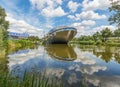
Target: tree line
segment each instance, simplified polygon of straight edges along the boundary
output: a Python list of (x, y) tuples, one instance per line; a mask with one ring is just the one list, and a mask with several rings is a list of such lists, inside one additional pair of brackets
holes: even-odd
[(83, 35), (77, 38), (75, 38), (71, 41), (75, 43), (85, 44), (86, 46), (86, 44), (88, 45), (97, 44), (95, 45), (99, 44), (103, 44), (107, 42), (107, 41), (111, 41), (111, 42), (116, 40), (119, 41), (120, 41), (120, 37), (119, 39), (120, 35), (120, 28), (116, 29), (117, 30), (111, 31), (107, 26), (106, 28), (102, 30), (99, 32), (94, 33), (93, 35), (89, 35), (87, 36)]

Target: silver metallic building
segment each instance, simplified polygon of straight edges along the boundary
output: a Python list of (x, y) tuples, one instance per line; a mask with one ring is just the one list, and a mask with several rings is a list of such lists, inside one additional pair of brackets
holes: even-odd
[(61, 26), (56, 28), (55, 28), (49, 31), (47, 35), (44, 37), (44, 41), (43, 44), (67, 44), (71, 39), (72, 41), (72, 38), (76, 35), (77, 31), (76, 28), (72, 27)]

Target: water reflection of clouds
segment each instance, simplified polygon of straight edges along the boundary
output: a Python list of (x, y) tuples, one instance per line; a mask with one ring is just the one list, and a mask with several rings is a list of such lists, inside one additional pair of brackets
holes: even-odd
[(100, 66), (96, 65), (98, 66), (93, 65), (95, 66), (86, 67), (81, 70), (80, 70), (79, 69), (75, 71), (81, 71), (83, 73), (85, 73), (91, 75), (95, 73), (95, 72), (99, 72), (100, 70), (104, 71), (108, 68), (105, 66)]
[[(81, 52), (78, 48), (75, 48), (75, 50), (77, 54), (77, 59), (73, 61), (76, 62), (81, 62), (82, 64), (86, 64), (91, 65), (96, 63), (97, 62), (89, 57), (90, 58), (88, 58), (84, 56), (85, 54), (86, 53)], [(88, 54), (86, 54), (86, 55), (87, 55)]]
[(43, 47), (41, 47), (38, 49), (30, 50), (26, 52), (25, 53), (23, 49), (23, 53), (21, 49), (21, 51), (18, 51), (21, 53), (17, 53), (17, 52), (13, 54), (8, 55), (9, 59), (7, 60), (9, 61), (8, 65), (10, 70), (15, 69), (12, 67), (18, 66), (19, 64), (19, 66), (30, 60), (36, 58), (34, 57), (43, 56)]
[(64, 69), (53, 68), (49, 68), (44, 71), (46, 71), (45, 75), (49, 77), (52, 76), (54, 76), (60, 79), (63, 75), (65, 71)]
[(79, 80), (76, 75), (77, 74), (73, 73), (69, 76), (68, 81), (69, 84), (77, 83)]
[(74, 66), (70, 66), (68, 69), (68, 70), (72, 70), (80, 72), (91, 75), (95, 73), (95, 72), (99, 72), (100, 70), (104, 71), (108, 68), (105, 66), (93, 65), (89, 66), (91, 65), (87, 66), (82, 66), (82, 67), (77, 64)]
[(105, 76), (97, 76), (93, 75), (89, 75), (85, 77), (87, 78), (86, 79), (87, 81), (95, 86), (108, 87), (120, 87), (120, 76), (109, 76), (111, 77)]

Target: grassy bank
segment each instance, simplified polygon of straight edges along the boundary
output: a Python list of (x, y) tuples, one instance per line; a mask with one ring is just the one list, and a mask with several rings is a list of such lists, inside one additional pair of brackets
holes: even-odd
[(8, 40), (8, 46), (13, 48), (17, 48), (29, 46), (33, 45), (32, 41), (26, 40)]
[(119, 38), (112, 37), (107, 39), (105, 40), (107, 41), (100, 40), (100, 39), (96, 41), (94, 40), (85, 40), (73, 39), (70, 43), (70, 44), (74, 44), (87, 45), (101, 45), (106, 46), (104, 45), (113, 46), (120, 46), (120, 38), (118, 37)]

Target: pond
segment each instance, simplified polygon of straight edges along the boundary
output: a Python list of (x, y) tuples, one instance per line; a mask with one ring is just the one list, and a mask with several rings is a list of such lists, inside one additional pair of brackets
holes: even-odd
[[(56, 78), (58, 81), (60, 80), (65, 83), (64, 84), (65, 87), (120, 87), (120, 47), (115, 47), (103, 46), (97, 47), (99, 46), (92, 46), (74, 45), (48, 45), (44, 46), (40, 46), (33, 49), (27, 48), (22, 50), (18, 50), (14, 52), (10, 52), (8, 55), (8, 58), (6, 58), (7, 62), (0, 62), (1, 63), (6, 63), (5, 65), (10, 73), (13, 69), (14, 71), (13, 75), (19, 75), (22, 77), (26, 69), (27, 70), (30, 72), (41, 72), (41, 73), (45, 72), (45, 76), (52, 77)], [(0, 59), (0, 61), (5, 61), (2, 59)]]

